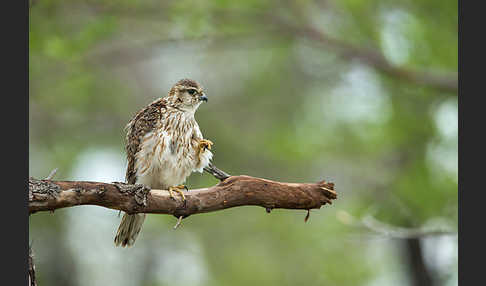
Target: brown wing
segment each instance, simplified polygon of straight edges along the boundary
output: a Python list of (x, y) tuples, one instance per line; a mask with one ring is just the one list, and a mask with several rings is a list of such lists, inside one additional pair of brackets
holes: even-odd
[(153, 102), (149, 105), (138, 112), (131, 121), (127, 124), (126, 128), (127, 132), (126, 137), (126, 149), (128, 165), (126, 173), (126, 181), (130, 184), (135, 184), (137, 179), (135, 167), (135, 162), (136, 158), (135, 156), (139, 150), (141, 140), (146, 134), (154, 129), (166, 107), (165, 101), (164, 99), (160, 99)]

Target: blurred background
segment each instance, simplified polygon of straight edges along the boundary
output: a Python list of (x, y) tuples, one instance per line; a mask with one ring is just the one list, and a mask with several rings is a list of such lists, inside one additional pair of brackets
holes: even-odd
[[(269, 215), (261, 207), (242, 207), (190, 217), (174, 232), (175, 217), (164, 215), (149, 215), (133, 249), (115, 248), (113, 240), (120, 218), (117, 211), (93, 206), (83, 206), (30, 215), (29, 240), (33, 247), (38, 285), (268, 285), (457, 285), (458, 171), (457, 167), (458, 117), (457, 109), (458, 23), (457, 1), (382, 0), (258, 1), (195, 1), (31, 0), (29, 42), (29, 176), (44, 178), (55, 168), (59, 168), (55, 180), (123, 181), (125, 173), (124, 126), (136, 112), (155, 99), (166, 95), (170, 87), (181, 78), (193, 78), (204, 85), (210, 101), (199, 108), (196, 117), (206, 138), (214, 141), (214, 164), (232, 175), (244, 174), (287, 182), (316, 182), (323, 179), (335, 182), (338, 198), (333, 205), (311, 211), (310, 220), (304, 224), (305, 210), (275, 210)], [(219, 182), (208, 174), (194, 173), (186, 183), (191, 188), (211, 186)]]

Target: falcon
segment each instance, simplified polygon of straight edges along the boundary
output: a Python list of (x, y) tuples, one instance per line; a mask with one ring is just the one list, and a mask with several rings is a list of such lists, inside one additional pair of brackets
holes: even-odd
[[(203, 169), (209, 165), (213, 155), (211, 151), (212, 141), (204, 139), (194, 115), (199, 106), (208, 99), (202, 88), (196, 81), (189, 79), (182, 79), (171, 88), (167, 96), (156, 100), (138, 112), (126, 127), (126, 149), (128, 165), (126, 173), (126, 181), (130, 184), (143, 184), (151, 188), (168, 190), (171, 198), (175, 200), (175, 193), (179, 194), (185, 204), (185, 196), (183, 190), (188, 188), (184, 184), (187, 177), (194, 171), (203, 173)], [(146, 215), (142, 213), (129, 215), (125, 213), (118, 228), (114, 241), (116, 246), (132, 246), (141, 230)]]

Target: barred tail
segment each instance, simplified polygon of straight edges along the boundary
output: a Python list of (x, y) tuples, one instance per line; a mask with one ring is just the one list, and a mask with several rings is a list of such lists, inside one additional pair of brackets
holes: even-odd
[(115, 245), (120, 247), (120, 243), (122, 247), (128, 246), (128, 247), (133, 245), (142, 227), (146, 214), (136, 214), (130, 215), (125, 213), (122, 218), (121, 222), (118, 228), (117, 234), (114, 240)]

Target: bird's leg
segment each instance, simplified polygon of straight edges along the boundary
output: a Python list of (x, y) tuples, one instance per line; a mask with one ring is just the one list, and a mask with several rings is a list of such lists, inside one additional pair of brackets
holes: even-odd
[(199, 154), (200, 154), (207, 149), (207, 150), (211, 150), (211, 148), (213, 144), (213, 142), (209, 140), (205, 139), (201, 139), (199, 143)]
[(173, 193), (174, 192), (175, 192), (179, 193), (182, 197), (184, 204), (186, 203), (186, 199), (184, 194), (182, 190), (184, 189), (187, 190), (189, 189), (184, 185), (179, 185), (177, 186), (169, 187), (168, 192), (169, 190), (170, 197), (173, 199), (175, 199)]

